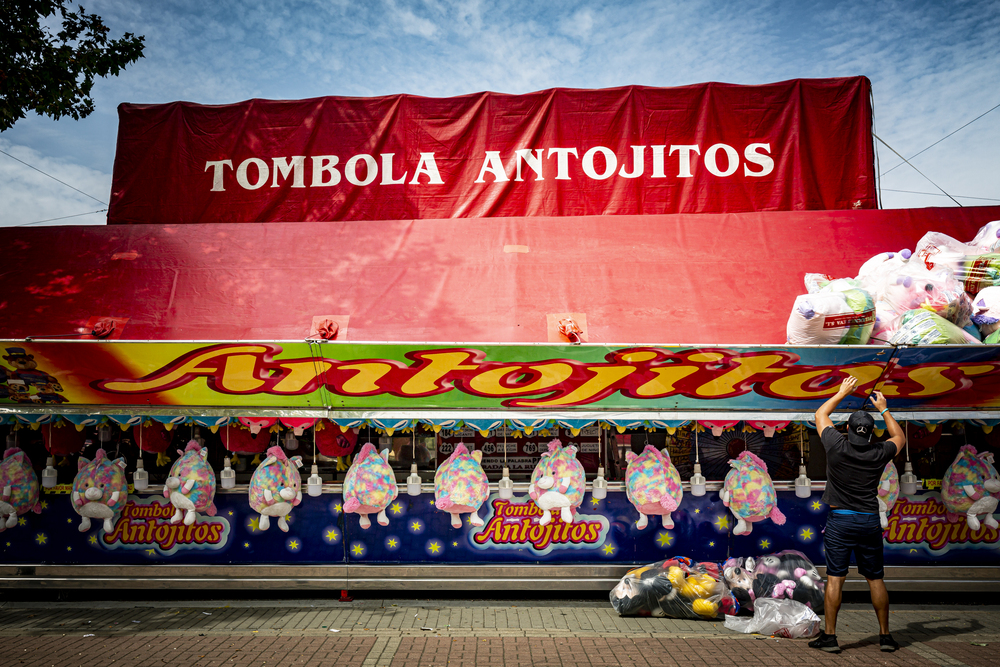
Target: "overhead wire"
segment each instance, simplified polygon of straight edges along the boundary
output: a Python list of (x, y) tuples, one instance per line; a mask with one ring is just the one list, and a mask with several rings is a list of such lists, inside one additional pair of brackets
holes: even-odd
[[(955, 130), (916, 153), (908, 158), (911, 160), (916, 157), (967, 127), (1000, 107), (1000, 104), (997, 105), (988, 110)], [(887, 174), (906, 163), (907, 163), (905, 158), (904, 161), (896, 165), (884, 172), (880, 174), (880, 177)]]
[(962, 204), (949, 194), (944, 189), (922, 172), (915, 166), (911, 163), (890, 145), (873, 132), (873, 136), (901, 159), (909, 165), (929, 182), (936, 187), (953, 201), (957, 206), (962, 207)]
[(13, 226), (19, 227), (24, 226), (28, 226), (72, 218), (85, 216), (108, 211), (109, 209), (105, 208), (89, 212), (64, 216), (19, 224)]
[[(883, 188), (882, 190), (889, 192), (935, 196), (948, 196), (944, 194), (936, 193), (915, 191)], [(977, 197), (961, 195), (953, 195), (960, 199), (971, 199), (985, 201), (1000, 202), (1000, 199), (996, 198)]]
[(12, 159), (58, 182), (63, 185), (100, 203), (108, 206), (109, 203), (79, 189), (36, 167), (0, 149), (0, 153), (6, 155)]

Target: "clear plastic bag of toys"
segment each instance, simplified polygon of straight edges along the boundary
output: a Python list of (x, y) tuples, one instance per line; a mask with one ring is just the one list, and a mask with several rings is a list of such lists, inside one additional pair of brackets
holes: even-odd
[(722, 578), (727, 588), (735, 598), (741, 614), (753, 613), (756, 602), (765, 599), (790, 599), (801, 603), (818, 614), (822, 613), (824, 601), (824, 584), (814, 565), (803, 553), (793, 550), (786, 550), (756, 558), (731, 558), (722, 565)]
[(749, 633), (788, 638), (805, 638), (817, 636), (821, 629), (821, 621), (815, 612), (801, 603), (788, 599), (763, 599), (758, 601), (752, 617), (725, 617), (724, 624), (726, 628), (741, 633)]
[(884, 301), (891, 309), (900, 314), (919, 308), (933, 312), (962, 328), (968, 325), (973, 311), (973, 306), (962, 285), (949, 270), (943, 268), (927, 269), (922, 264), (910, 262), (897, 271), (887, 275), (886, 282), (883, 286)]
[(718, 564), (710, 562), (697, 562), (685, 557), (676, 557), (630, 570), (609, 594), (612, 607), (622, 616), (648, 616), (693, 619), (713, 619), (723, 615), (734, 615), (738, 610), (735, 600), (722, 581)]

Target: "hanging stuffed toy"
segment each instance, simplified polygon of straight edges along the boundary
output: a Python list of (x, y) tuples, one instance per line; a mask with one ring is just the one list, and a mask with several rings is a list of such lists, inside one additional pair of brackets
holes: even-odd
[(640, 456), (628, 450), (625, 457), (628, 464), (626, 472), (626, 491), (628, 499), (635, 507), (640, 517), (635, 527), (641, 530), (648, 526), (648, 515), (662, 515), (663, 528), (674, 528), (671, 513), (676, 510), (683, 497), (683, 490), (679, 473), (672, 464), (667, 448), (661, 452), (651, 445), (647, 445)]
[(113, 533), (114, 524), (126, 503), (128, 495), (127, 481), (124, 472), (126, 465), (125, 458), (119, 458), (113, 461), (109, 460), (104, 449), (98, 449), (92, 461), (80, 456), (78, 462), (78, 472), (74, 479), (71, 498), (74, 510), (83, 518), (78, 527), (82, 533), (91, 529), (91, 519), (103, 519), (103, 528), (106, 533)]
[(302, 501), (301, 478), (298, 470), (302, 465), (302, 457), (296, 456), (289, 459), (281, 447), (275, 446), (267, 450), (267, 457), (254, 472), (249, 485), (250, 508), (260, 514), (259, 529), (268, 530), (271, 517), (278, 517), (278, 528), (284, 532), (288, 532), (289, 528), (286, 518), (293, 506), (298, 506)]
[(563, 523), (573, 523), (576, 509), (582, 504), (585, 487), (585, 474), (581, 464), (576, 457), (577, 448), (573, 446), (563, 447), (557, 438), (548, 443), (548, 451), (542, 453), (539, 461), (534, 468), (529, 487), (529, 496), (543, 513), (538, 525), (546, 525), (552, 520), (552, 511), (558, 509)]
[(172, 442), (172, 435), (165, 424), (150, 418), (140, 425), (132, 426), (133, 439), (139, 446), (141, 452), (155, 453), (157, 458), (155, 465), (163, 468), (171, 463), (167, 452)]
[(39, 500), (39, 482), (30, 461), (19, 447), (11, 447), (4, 452), (4, 458), (0, 466), (0, 531), (16, 526), (18, 522), (17, 517), (31, 511), (41, 513), (41, 506)]
[(316, 446), (320, 453), (326, 457), (337, 458), (337, 472), (346, 471), (350, 463), (349, 458), (357, 443), (358, 434), (356, 429), (348, 428), (345, 432), (336, 423), (321, 419), (316, 425), (314, 433)]
[(459, 443), (450, 456), (436, 471), (434, 482), (435, 486), (435, 506), (440, 510), (447, 512), (451, 515), (451, 524), (453, 528), (461, 528), (460, 513), (470, 513), (470, 523), (474, 526), (481, 526), (485, 523), (476, 513), (489, 495), (488, 479), (481, 465), (482, 451), (478, 450), (470, 454), (464, 443)]
[(724, 505), (728, 507), (737, 520), (737, 524), (732, 531), (734, 535), (751, 534), (752, 524), (769, 518), (777, 525), (783, 525), (786, 519), (777, 506), (775, 489), (764, 462), (750, 451), (742, 451), (736, 460), (730, 460), (729, 464), (733, 468), (726, 476), (720, 496)]
[(881, 477), (877, 493), (877, 498), (879, 507), (880, 523), (883, 530), (888, 528), (888, 520), (887, 516), (894, 506), (899, 496), (899, 478), (898, 471), (893, 462), (890, 461), (886, 466)]
[(941, 497), (946, 507), (948, 521), (955, 522), (964, 514), (969, 528), (976, 532), (981, 526), (979, 516), (983, 516), (982, 523), (992, 528), (998, 528), (998, 523), (993, 515), (998, 505), (997, 495), (1000, 491), (1000, 479), (993, 465), (993, 455), (989, 451), (979, 454), (973, 445), (965, 445), (960, 448), (958, 456), (944, 473), (941, 489)]
[(177, 524), (183, 519), (184, 525), (193, 525), (197, 512), (204, 512), (209, 516), (215, 516), (217, 511), (213, 501), (216, 490), (216, 478), (213, 469), (207, 462), (207, 449), (203, 449), (196, 441), (190, 440), (184, 451), (178, 450), (179, 457), (171, 468), (164, 489), (164, 496), (169, 499), (176, 511), (170, 522)]
[(389, 522), (385, 509), (398, 497), (398, 487), (395, 481), (395, 475), (388, 462), (389, 449), (384, 449), (380, 454), (372, 443), (365, 443), (346, 474), (343, 487), (343, 509), (345, 513), (356, 513), (360, 515), (360, 527), (367, 530), (371, 525), (369, 514), (376, 513), (378, 523), (383, 526), (387, 526)]

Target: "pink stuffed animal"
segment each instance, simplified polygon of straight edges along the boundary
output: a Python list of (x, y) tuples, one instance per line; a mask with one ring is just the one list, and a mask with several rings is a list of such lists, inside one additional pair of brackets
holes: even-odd
[(1000, 491), (1000, 478), (993, 464), (993, 456), (991, 452), (978, 453), (973, 445), (965, 445), (960, 448), (958, 456), (944, 473), (941, 489), (941, 497), (947, 509), (947, 517), (949, 521), (957, 521), (964, 513), (969, 528), (974, 531), (981, 527), (978, 516), (984, 516), (982, 523), (992, 528), (998, 528), (998, 521), (992, 516), (998, 506), (998, 499), (997, 495)]
[(29, 511), (41, 513), (41, 506), (39, 502), (39, 486), (37, 477), (29, 461), (22, 450), (14, 446), (5, 451), (3, 460), (0, 464), (0, 531), (17, 526), (17, 517)]
[(470, 523), (474, 526), (482, 526), (484, 522), (477, 514), (478, 510), (489, 495), (488, 479), (481, 465), (482, 451), (477, 450), (470, 454), (463, 442), (459, 443), (452, 454), (437, 470), (435, 476), (435, 492), (437, 509), (447, 512), (451, 515), (451, 524), (453, 528), (461, 528), (460, 513), (470, 513)]
[(302, 501), (301, 478), (298, 470), (302, 465), (302, 459), (299, 455), (289, 459), (282, 447), (274, 446), (267, 450), (268, 456), (256, 469), (251, 479), (249, 487), (249, 500), (251, 508), (260, 514), (259, 529), (268, 530), (271, 517), (278, 517), (278, 528), (286, 533), (289, 529), (286, 517), (294, 506), (298, 506)]
[(529, 487), (529, 496), (543, 513), (538, 525), (547, 525), (551, 520), (552, 510), (559, 509), (561, 520), (565, 523), (573, 523), (576, 509), (582, 504), (585, 486), (585, 475), (582, 465), (576, 458), (577, 447), (573, 446), (563, 447), (557, 438), (548, 443), (548, 451), (542, 453), (541, 458), (534, 469)]
[(661, 515), (664, 528), (674, 528), (671, 513), (676, 510), (683, 497), (683, 491), (679, 474), (670, 459), (668, 450), (664, 449), (662, 453), (651, 445), (647, 445), (640, 456), (630, 451), (626, 453), (627, 468), (626, 473), (626, 490), (629, 501), (635, 506), (640, 516), (636, 526), (640, 531), (648, 525), (648, 515)]
[(81, 456), (78, 462), (78, 472), (74, 479), (71, 498), (74, 510), (82, 517), (79, 530), (86, 533), (91, 527), (91, 519), (102, 519), (104, 532), (111, 533), (114, 529), (114, 522), (127, 502), (128, 488), (124, 472), (126, 465), (124, 457), (113, 461), (109, 460), (104, 449), (97, 449), (93, 462)]
[(360, 528), (367, 529), (372, 526), (368, 514), (376, 513), (378, 523), (386, 527), (389, 523), (385, 510), (398, 497), (398, 487), (395, 481), (395, 475), (388, 463), (388, 449), (382, 450), (381, 455), (371, 443), (365, 443), (345, 476), (343, 490), (344, 512), (360, 514)]
[(877, 498), (879, 507), (880, 523), (883, 530), (888, 529), (888, 520), (887, 516), (894, 506), (899, 496), (899, 478), (898, 471), (893, 462), (890, 461), (886, 466), (881, 477), (877, 493)]
[(726, 476), (720, 496), (723, 503), (732, 513), (737, 520), (737, 524), (732, 531), (734, 535), (751, 534), (752, 524), (769, 518), (778, 525), (785, 524), (785, 517), (777, 507), (776, 493), (765, 463), (750, 451), (742, 451), (737, 458), (729, 462), (732, 469)]
[(213, 501), (216, 488), (216, 479), (214, 471), (207, 462), (207, 449), (203, 449), (196, 441), (190, 440), (184, 451), (178, 450), (179, 457), (171, 468), (164, 489), (164, 497), (168, 498), (176, 511), (170, 522), (177, 524), (183, 519), (184, 525), (193, 525), (197, 512), (203, 511), (209, 516), (215, 516), (217, 511)]

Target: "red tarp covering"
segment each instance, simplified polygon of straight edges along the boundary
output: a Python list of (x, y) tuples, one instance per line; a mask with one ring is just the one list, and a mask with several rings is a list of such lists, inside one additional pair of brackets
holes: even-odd
[(176, 226), (147, 225), (0, 229), (0, 242), (5, 249), (0, 316), (0, 338), (71, 334), (102, 317), (121, 317), (120, 339), (187, 340), (302, 340), (310, 333), (314, 317), (340, 317), (340, 341), (549, 342), (548, 315), (573, 312), (585, 316), (587, 340), (594, 343), (782, 344), (785, 340), (785, 323), (806, 271), (853, 277), (864, 260), (881, 251), (911, 248), (926, 231), (941, 231), (968, 242), (983, 223), (1000, 218), (1000, 207), (559, 218), (510, 218)]
[(400, 95), (371, 98), (328, 97), (297, 101), (256, 100), (221, 106), (205, 106), (181, 102), (158, 105), (122, 104), (109, 219), (112, 224), (159, 224), (540, 216), (619, 215), (780, 210), (867, 209), (876, 208), (870, 82), (865, 77), (799, 80), (755, 86), (709, 83), (673, 88), (628, 87), (600, 90), (552, 89), (524, 95), (485, 93), (439, 99)]

